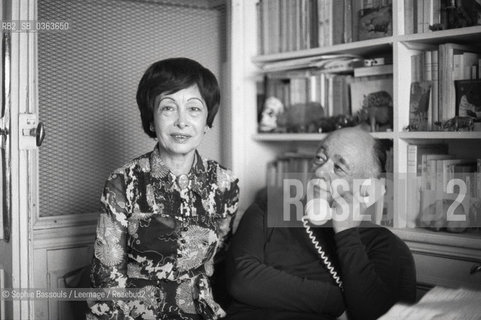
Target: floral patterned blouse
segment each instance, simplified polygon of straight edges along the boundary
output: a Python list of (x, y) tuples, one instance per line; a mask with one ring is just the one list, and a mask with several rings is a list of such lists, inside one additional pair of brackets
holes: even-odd
[(213, 260), (230, 230), (231, 220), (237, 211), (239, 190), (238, 181), (231, 173), (214, 161), (202, 159), (196, 151), (194, 163), (188, 175), (179, 180), (164, 164), (156, 147), (153, 151), (137, 158), (111, 174), (106, 182), (101, 201), (103, 207), (98, 224), (91, 271), (92, 285), (96, 288), (148, 288), (154, 299), (98, 301), (91, 306), (86, 319), (216, 319), (225, 315), (224, 311), (213, 299), (209, 279), (213, 272)]

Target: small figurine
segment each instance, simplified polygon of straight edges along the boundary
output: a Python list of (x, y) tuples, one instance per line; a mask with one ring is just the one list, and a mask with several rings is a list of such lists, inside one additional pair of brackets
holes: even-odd
[(264, 104), (264, 107), (262, 112), (262, 116), (261, 120), (259, 124), (259, 132), (271, 132), (277, 130), (277, 122), (279, 115), (283, 113), (285, 110), (283, 103), (277, 98), (272, 96), (267, 98)]
[(320, 103), (316, 102), (307, 102), (309, 103), (295, 104), (290, 107), (283, 113), (278, 116), (277, 122), (278, 128), (288, 132), (297, 133), (301, 132), (304, 133), (308, 132), (310, 133), (314, 133), (318, 132), (318, 127), (316, 126), (316, 122), (324, 117), (324, 110)]
[(393, 106), (392, 97), (388, 92), (384, 91), (377, 91), (364, 96), (362, 104), (362, 110), (363, 108), (365, 113), (367, 110), (367, 116), (371, 127), (371, 131), (378, 131), (378, 128), (375, 126), (381, 126), (383, 131), (387, 129), (392, 129)]

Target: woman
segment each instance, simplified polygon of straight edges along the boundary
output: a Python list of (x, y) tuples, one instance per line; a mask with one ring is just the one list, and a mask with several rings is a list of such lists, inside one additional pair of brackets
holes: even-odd
[(154, 299), (99, 301), (90, 308), (89, 317), (111, 319), (214, 319), (224, 316), (224, 310), (213, 300), (209, 279), (213, 272), (213, 260), (230, 229), (231, 221), (237, 210), (238, 196), (238, 180), (227, 170), (214, 161), (203, 159), (196, 150), (212, 123), (219, 108), (220, 96), (218, 82), (212, 73), (195, 61), (184, 58), (174, 58), (156, 62), (147, 69), (140, 82), (137, 93), (137, 101), (140, 111), (144, 131), (158, 142), (153, 151), (137, 158), (112, 173), (107, 180), (101, 200), (103, 208), (98, 225), (91, 275), (93, 286), (99, 288), (125, 287), (130, 288), (144, 288)]

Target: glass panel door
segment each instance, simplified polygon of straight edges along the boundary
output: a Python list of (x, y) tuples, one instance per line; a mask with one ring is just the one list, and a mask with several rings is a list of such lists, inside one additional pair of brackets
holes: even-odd
[[(218, 5), (219, 1), (164, 1), (88, 0), (84, 1), (38, 0), (38, 21), (67, 22), (68, 29), (38, 32), (38, 77), (39, 121), (44, 122), (47, 135), (39, 152), (39, 217), (66, 216), (96, 212), (99, 208), (99, 200), (104, 181), (110, 172), (133, 158), (153, 149), (155, 141), (147, 137), (143, 132), (135, 97), (138, 83), (143, 73), (151, 63), (164, 58), (183, 56), (196, 59), (214, 72), (221, 79), (221, 68), (226, 56), (226, 15), (225, 4)], [(213, 129), (209, 133), (201, 151), (208, 157), (220, 160), (221, 148), (221, 124), (218, 117)]]

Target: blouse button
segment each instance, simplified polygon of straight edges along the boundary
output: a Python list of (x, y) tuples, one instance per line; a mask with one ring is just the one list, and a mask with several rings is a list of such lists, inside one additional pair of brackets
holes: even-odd
[(188, 230), (187, 226), (186, 228), (185, 226), (183, 229), (184, 232), (187, 232)]
[(180, 258), (182, 257), (182, 254), (177, 254), (177, 257)]
[(183, 245), (184, 243), (185, 245), (186, 241), (185, 239), (181, 239), (180, 241)]
[(173, 267), (172, 271), (176, 272), (178, 270), (177, 267)]

